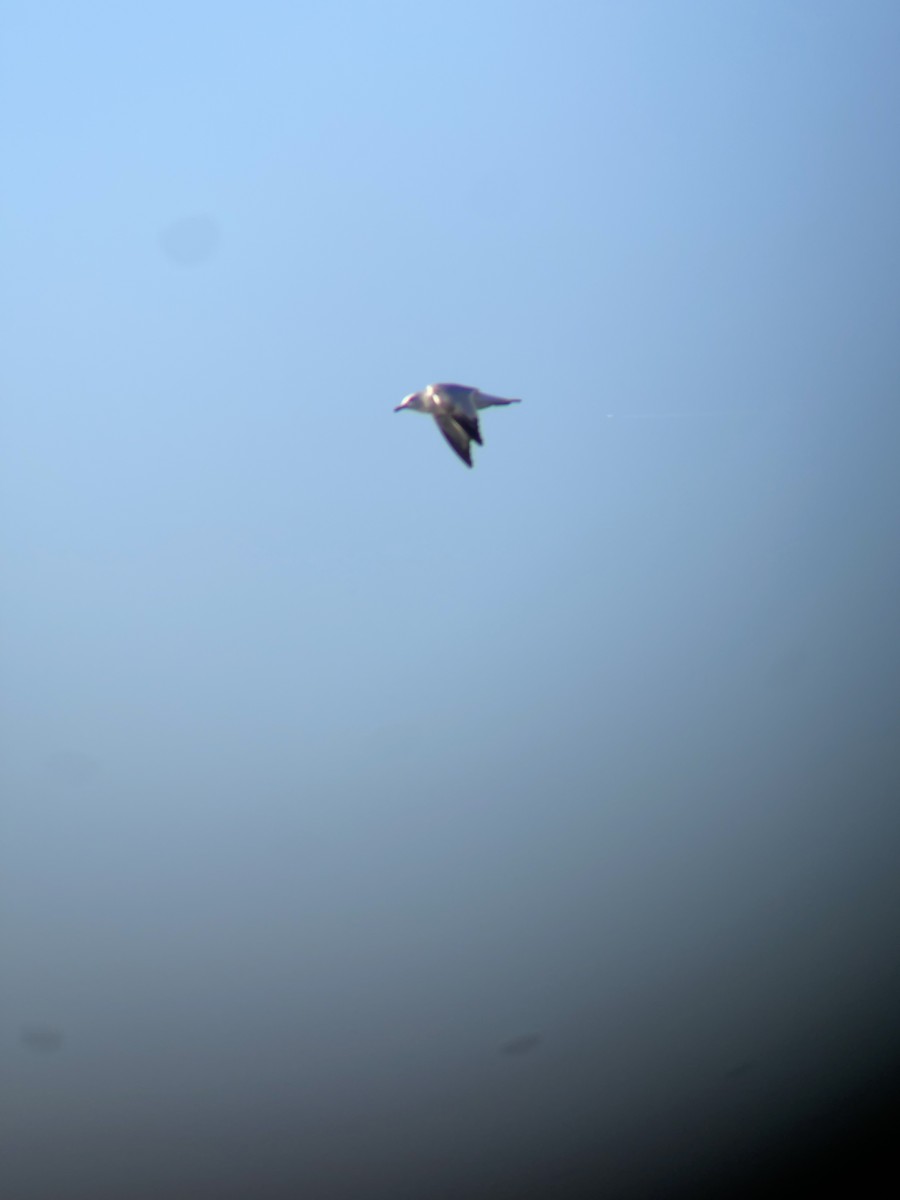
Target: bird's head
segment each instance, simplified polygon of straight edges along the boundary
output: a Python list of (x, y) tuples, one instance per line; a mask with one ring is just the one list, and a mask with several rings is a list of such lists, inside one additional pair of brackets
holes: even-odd
[(420, 391), (406, 396), (400, 404), (395, 407), (394, 411), (409, 410), (422, 412), (425, 411), (426, 393)]

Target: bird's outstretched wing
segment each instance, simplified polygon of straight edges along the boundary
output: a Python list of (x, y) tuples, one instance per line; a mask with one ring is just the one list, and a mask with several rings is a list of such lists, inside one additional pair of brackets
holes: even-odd
[(452, 414), (452, 418), (462, 429), (470, 439), (481, 445), (483, 444), (477, 414), (474, 410), (470, 413), (462, 412), (458, 410), (454, 410)]
[(442, 433), (452, 448), (465, 463), (470, 467), (472, 466), (470, 443), (473, 435), (465, 429), (460, 422), (445, 414), (435, 414), (435, 419)]

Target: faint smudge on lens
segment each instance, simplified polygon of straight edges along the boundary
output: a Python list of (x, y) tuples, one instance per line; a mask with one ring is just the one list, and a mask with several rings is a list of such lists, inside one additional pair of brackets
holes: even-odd
[(508, 1055), (523, 1055), (531, 1052), (539, 1046), (542, 1040), (541, 1034), (536, 1033), (528, 1033), (511, 1038), (501, 1046), (501, 1053)]
[(21, 1032), (21, 1040), (24, 1046), (35, 1053), (46, 1054), (58, 1052), (62, 1047), (64, 1038), (61, 1031), (51, 1026), (36, 1024), (25, 1026)]
[(198, 214), (179, 219), (166, 227), (160, 235), (160, 243), (164, 254), (176, 264), (183, 267), (189, 267), (201, 265), (209, 261), (215, 254), (219, 246), (220, 234), (218, 224), (211, 216)]

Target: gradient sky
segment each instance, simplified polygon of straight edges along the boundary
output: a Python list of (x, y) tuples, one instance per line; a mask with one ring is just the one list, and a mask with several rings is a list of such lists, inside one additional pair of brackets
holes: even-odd
[[(900, 5), (879, 3), (37, 4), (9, 1), (0, 10), (0, 553), (0, 741), (1, 1163), (19, 1200), (216, 1195), (400, 1196), (494, 1188), (598, 1154), (611, 1189), (730, 1149), (897, 1058), (898, 967), (900, 719)], [(441, 379), (524, 400), (484, 414), (472, 472), (454, 457), (429, 418), (391, 411), (405, 394)]]

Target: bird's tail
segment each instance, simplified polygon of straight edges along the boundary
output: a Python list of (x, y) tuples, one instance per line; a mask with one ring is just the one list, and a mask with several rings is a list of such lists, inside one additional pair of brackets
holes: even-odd
[(481, 409), (493, 406), (503, 406), (515, 403), (521, 403), (520, 399), (509, 399), (498, 397), (478, 391), (475, 396), (475, 403), (477, 408)]

